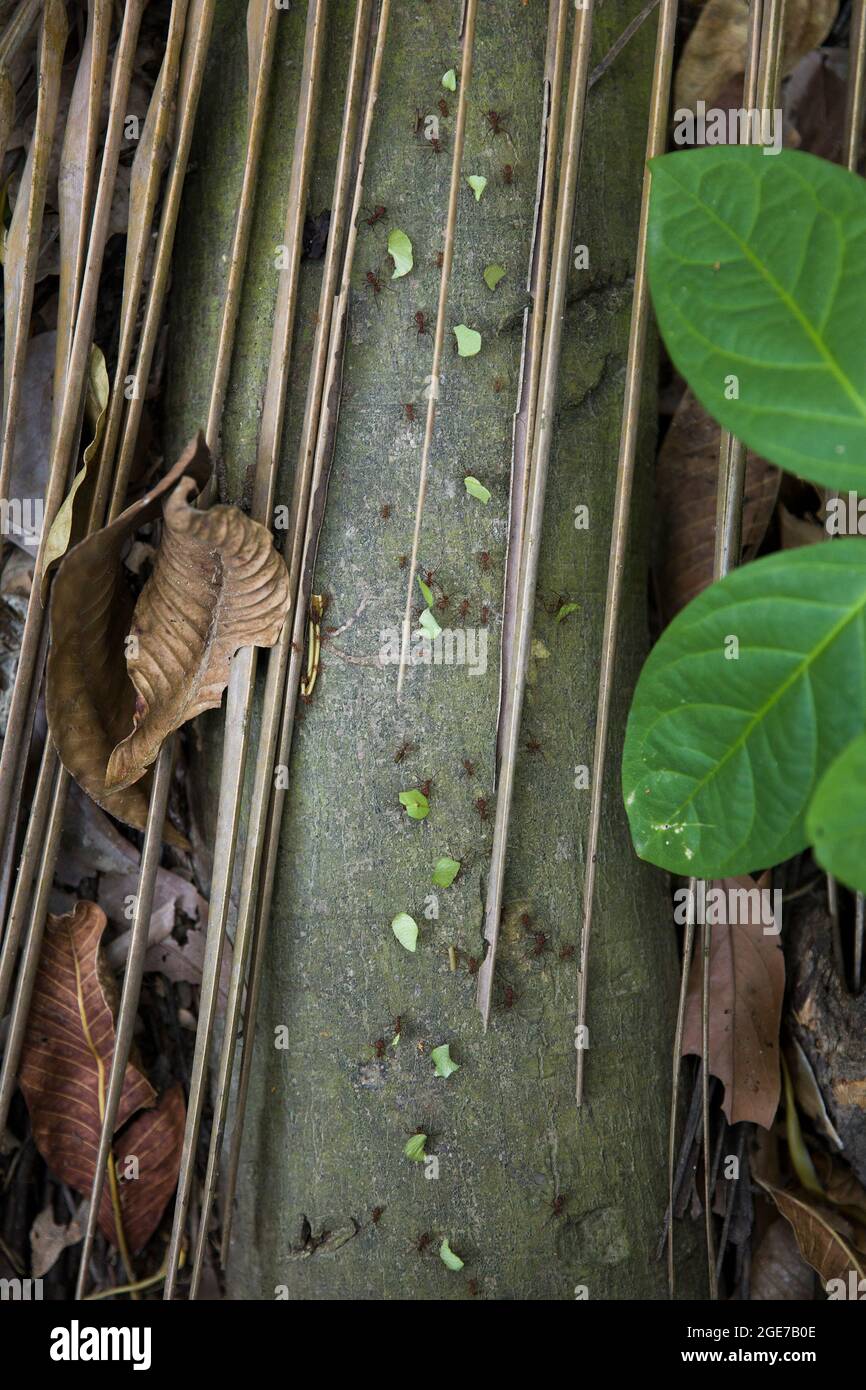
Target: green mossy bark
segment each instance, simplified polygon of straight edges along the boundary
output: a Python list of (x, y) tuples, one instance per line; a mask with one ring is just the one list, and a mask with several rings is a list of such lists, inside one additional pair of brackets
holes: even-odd
[[(482, 823), (473, 802), (491, 795), (511, 439), (536, 176), (546, 6), (481, 0), (464, 172), (488, 177), (482, 201), (461, 193), (449, 322), (479, 329), (484, 347), (470, 360), (447, 351), (420, 558), (451, 598), (442, 624), (463, 625), (455, 610), (468, 598), (470, 628), (489, 605), (487, 673), (472, 676), (466, 666), (415, 667), (398, 706), (395, 667), (377, 665), (382, 631), (400, 626), (405, 578), (397, 558), (410, 550), (431, 340), (413, 332), (414, 311), (435, 312), (455, 99), (439, 86), (443, 71), (459, 65), (458, 0), (397, 1), (371, 149), (365, 201), (387, 207), (387, 220), (360, 232), (340, 423), (315, 587), (331, 595), (328, 623), (348, 627), (325, 649), (319, 687), (297, 723), (228, 1286), (232, 1297), (355, 1299), (468, 1297), (471, 1278), (484, 1298), (570, 1300), (581, 1283), (593, 1299), (665, 1297), (664, 1267), (653, 1258), (666, 1198), (666, 1133), (676, 962), (665, 881), (633, 858), (620, 803), (617, 766), (628, 696), (646, 645), (644, 580), (651, 438), (642, 453), (623, 624), (591, 970), (589, 1102), (578, 1117), (573, 1101), (576, 964), (559, 953), (578, 942), (589, 792), (575, 790), (575, 766), (591, 763), (598, 664), (654, 30), (649, 23), (591, 93), (574, 241), (589, 246), (590, 271), (572, 274), (564, 340), (556, 445), (551, 466), (524, 737), (542, 745), (519, 764), (497, 994), (489, 1035), (483, 1036), (466, 957), (479, 956), (491, 819)], [(167, 426), (171, 452), (203, 421), (241, 165), (246, 114), (246, 51), (240, 5), (221, 3), (175, 261)], [(229, 493), (241, 497), (254, 446), (269, 349), (275, 285), (274, 248), (282, 239), (305, 6), (282, 17), (266, 155), (223, 438)], [(329, 206), (353, 7), (334, 2), (311, 209)], [(304, 262), (279, 500), (289, 501), (322, 264)], [(412, 135), (415, 108), (433, 112), (443, 94), (451, 105), (441, 158)], [(595, 62), (640, 6), (606, 3), (596, 18)], [(414, 245), (415, 271), (392, 283), (385, 247), (392, 226), (405, 229)], [(456, 884), (438, 892), (438, 919), (424, 917), (434, 862), (447, 853), (464, 864)], [(411, 1248), (420, 1233), (447, 1238), (466, 1263), (462, 1274)], [(433, 777), (427, 820), (408, 821), (397, 793)], [(422, 926), (416, 955), (402, 950), (388, 926), (397, 911), (410, 911)], [(402, 1156), (407, 1137), (422, 1127), (439, 1179)], [(435, 1077), (429, 1049), (446, 1041), (461, 1068), (446, 1081)], [(298, 1249), (303, 1217), (313, 1230), (343, 1233), (309, 1256)], [(403, 1017), (400, 1042), (377, 1061), (372, 1043), (392, 1037), (395, 1014)], [(492, 491), (488, 507), (464, 494), (468, 472)], [(545, 609), (558, 594), (580, 605), (563, 623)], [(521, 913), (551, 940), (536, 958)], [(481, 277), (491, 261), (508, 270), (494, 294)], [(384, 291), (376, 297), (363, 286), (367, 268), (381, 273)], [(510, 134), (493, 136), (484, 118), (494, 106)], [(589, 506), (589, 530), (575, 529), (575, 507)], [(419, 745), (398, 764), (393, 755), (405, 739)], [(682, 1291), (699, 1293), (697, 1277), (687, 1271)], [(273, 1046), (280, 1025), (288, 1029), (288, 1049)], [(459, 970), (449, 970), (449, 946), (460, 951)], [(219, 758), (212, 736), (211, 785)]]

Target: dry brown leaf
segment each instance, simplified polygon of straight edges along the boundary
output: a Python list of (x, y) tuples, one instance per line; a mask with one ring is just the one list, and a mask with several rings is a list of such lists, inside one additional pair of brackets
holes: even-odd
[[(162, 481), (107, 526), (84, 540), (66, 554), (55, 577), (50, 603), (51, 639), (48, 661), (46, 704), (49, 726), (63, 766), (98, 805), (127, 824), (144, 829), (149, 799), (147, 783), (118, 792), (106, 788), (106, 769), (113, 749), (133, 728), (136, 694), (125, 667), (124, 644), (132, 620), (133, 602), (122, 564), (123, 550), (138, 527), (158, 516), (164, 495), (187, 474), (199, 489), (210, 475), (210, 459), (203, 437), (199, 434)], [(167, 823), (165, 836), (174, 843), (187, 843)]]
[[(113, 1008), (114, 983), (100, 947), (107, 917), (95, 904), (81, 901), (69, 915), (48, 918), (22, 1054), (20, 1082), (28, 1108), (34, 1140), (53, 1174), (77, 1191), (88, 1196), (92, 1185), (107, 1083), (115, 1041)], [(137, 1180), (121, 1183), (120, 1196), (124, 1232), (130, 1249), (140, 1249), (155, 1228), (177, 1176), (183, 1120), (183, 1098), (168, 1093), (154, 1112), (138, 1118), (124, 1133), (114, 1150), (122, 1164), (132, 1154), (139, 1159)], [(156, 1097), (153, 1087), (131, 1061), (126, 1068), (115, 1130), (119, 1130), (144, 1107), (153, 1107)], [(100, 1207), (100, 1226), (108, 1239), (119, 1242), (108, 1183)]]
[(115, 747), (108, 764), (106, 786), (109, 791), (121, 791), (138, 781), (156, 757), (166, 736), (207, 709), (218, 707), (228, 680), (232, 656), (242, 647), (275, 645), (286, 618), (289, 596), (288, 573), (283, 557), (275, 550), (270, 531), (233, 506), (219, 505), (202, 512), (189, 504), (197, 484), (184, 477), (165, 501), (163, 531), (153, 570), (136, 605), (130, 637), (137, 639), (126, 660), (137, 694), (133, 732)]
[(792, 1226), (785, 1220), (776, 1217), (766, 1230), (753, 1256), (750, 1283), (750, 1301), (808, 1301), (814, 1298), (815, 1280), (813, 1271), (802, 1258)]
[(77, 1216), (65, 1225), (55, 1222), (51, 1202), (36, 1217), (30, 1232), (31, 1262), (32, 1278), (41, 1279), (51, 1269), (65, 1248), (80, 1241), (83, 1233)]
[[(757, 911), (745, 925), (711, 925), (710, 982), (709, 1070), (725, 1087), (723, 1109), (730, 1125), (749, 1120), (769, 1130), (778, 1108), (781, 1087), (779, 1033), (785, 981), (784, 959), (778, 935), (765, 934)], [(695, 953), (690, 975), (681, 1055), (701, 1055), (701, 952)], [(753, 879), (744, 876), (711, 884), (713, 888), (752, 890), (759, 886)]]
[[(699, 98), (711, 106), (730, 78), (744, 72), (749, 8), (748, 0), (708, 0), (685, 46), (675, 79), (675, 104), (677, 108), (694, 108)], [(838, 0), (787, 0), (785, 8), (785, 35), (783, 75), (789, 74), (803, 56), (821, 43), (829, 32), (838, 11)]]
[[(660, 450), (656, 468), (656, 490), (661, 528), (655, 570), (664, 620), (670, 621), (680, 609), (712, 582), (720, 440), (720, 428), (690, 391), (686, 391), (675, 413)], [(774, 510), (781, 476), (779, 469), (762, 458), (748, 452), (743, 513), (742, 560), (752, 558), (760, 546)]]
[(817, 1203), (809, 1194), (793, 1190), (782, 1190), (765, 1183), (758, 1175), (757, 1180), (772, 1199), (780, 1212), (789, 1222), (794, 1231), (801, 1254), (806, 1261), (818, 1274), (824, 1284), (833, 1279), (848, 1279), (849, 1272), (853, 1270), (859, 1278), (866, 1276), (866, 1265), (850, 1244), (850, 1225), (839, 1212)]

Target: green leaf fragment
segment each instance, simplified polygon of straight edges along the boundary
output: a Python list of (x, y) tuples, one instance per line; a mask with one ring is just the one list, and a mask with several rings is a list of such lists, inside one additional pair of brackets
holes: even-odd
[(495, 290), (500, 281), (504, 278), (506, 271), (501, 265), (495, 264), (491, 264), (486, 267), (483, 273), (483, 277), (488, 287), (491, 291)]
[(459, 1069), (459, 1064), (453, 1061), (450, 1055), (450, 1044), (442, 1044), (431, 1051), (431, 1059), (434, 1064), (436, 1075), (446, 1079), (454, 1072)]
[(453, 331), (457, 340), (458, 355), (462, 357), (468, 357), (476, 355), (481, 351), (482, 340), (479, 332), (462, 324), (455, 327)]
[(490, 501), (491, 495), (490, 491), (477, 479), (471, 475), (464, 478), (464, 482), (467, 494), (476, 498), (485, 505)]
[(455, 70), (453, 68), (446, 71), (443, 75), (441, 81), (442, 87), (450, 91), (455, 92), (457, 83)]
[(443, 1238), (439, 1253), (441, 1259), (448, 1269), (456, 1272), (464, 1268), (464, 1261), (452, 1251), (447, 1238)]
[(400, 278), (412, 270), (414, 264), (412, 243), (406, 233), (399, 229), (393, 229), (390, 233), (388, 238), (387, 249), (394, 262), (394, 269), (391, 279)]
[(441, 627), (429, 609), (422, 613), (419, 620), (419, 624), (423, 632), (430, 640), (434, 640), (443, 632)]
[(429, 812), (429, 803), (427, 798), (419, 789), (411, 789), (399, 793), (399, 800), (406, 810), (410, 818), (417, 820), (425, 819)]
[(445, 855), (437, 860), (432, 877), (432, 881), (435, 886), (446, 888), (452, 884), (460, 871), (461, 863)]
[(397, 940), (408, 952), (415, 953), (418, 935), (418, 926), (414, 919), (407, 913), (399, 913), (393, 919), (391, 924), (392, 930)]
[(433, 592), (429, 585), (428, 585), (419, 574), (417, 580), (426, 604), (432, 607), (434, 603), (435, 599)]
[(474, 194), (476, 201), (480, 201), (482, 195), (487, 185), (488, 181), (486, 177), (478, 175), (471, 175), (467, 177), (467, 182)]
[(578, 610), (579, 606), (576, 602), (569, 602), (561, 605), (556, 615), (556, 620), (559, 624), (572, 613)]
[(422, 1162), (426, 1157), (425, 1147), (428, 1135), (422, 1133), (418, 1133), (411, 1136), (404, 1148), (404, 1155), (413, 1162)]

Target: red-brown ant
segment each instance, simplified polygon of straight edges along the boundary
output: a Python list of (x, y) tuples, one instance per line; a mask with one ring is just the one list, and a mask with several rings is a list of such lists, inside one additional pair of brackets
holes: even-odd
[(438, 108), (441, 115), (444, 118), (448, 117), (449, 113), (448, 104), (444, 97), (440, 97), (438, 101)]
[(416, 750), (417, 746), (413, 741), (405, 740), (394, 754), (394, 763), (401, 763), (407, 754)]
[(471, 1297), (477, 1297), (479, 1292), (479, 1287), (477, 1279), (472, 1278), (467, 1280), (467, 1290)]
[(373, 210), (371, 216), (365, 219), (366, 225), (371, 227), (387, 215), (387, 209), (381, 205), (377, 205)]
[(503, 991), (503, 1007), (507, 1010), (513, 1008), (517, 998), (516, 991), (509, 985), (505, 985)]
[(432, 1238), (429, 1232), (423, 1232), (414, 1239), (413, 1247), (419, 1255), (427, 1252), (431, 1244)]
[(470, 975), (475, 975), (478, 971), (481, 962), (476, 958), (470, 955), (467, 960), (467, 968)]
[(486, 111), (485, 119), (491, 131), (494, 136), (501, 134), (508, 136), (509, 133), (503, 124), (503, 119), (509, 113), (500, 113), (493, 109)]
[(480, 624), (486, 626), (488, 622), (490, 613), (489, 605), (485, 604), (481, 606), (480, 615)]
[(415, 407), (413, 402), (404, 403), (404, 410), (407, 421), (412, 422), (415, 420)]
[(492, 566), (492, 562), (490, 554), (485, 550), (478, 553), (478, 562), (480, 569), (484, 572), (488, 572)]
[(433, 777), (429, 777), (421, 783), (419, 789), (422, 795), (426, 797), (430, 795), (434, 779)]
[(375, 297), (382, 292), (382, 282), (378, 275), (373, 270), (368, 270), (365, 275), (365, 283), (372, 291)]
[(546, 933), (542, 931), (533, 932), (533, 940), (534, 944), (531, 953), (534, 958), (538, 958), (544, 953), (548, 946), (549, 939)]
[(408, 556), (404, 554), (397, 557), (398, 564), (401, 569), (405, 569), (408, 562)]
[(380, 517), (385, 520), (390, 518), (392, 509), (389, 503), (382, 504), (380, 511)]
[(527, 751), (533, 754), (540, 752), (542, 748), (541, 742), (537, 738), (532, 738), (526, 741), (526, 747)]
[(560, 961), (565, 961), (573, 958), (575, 952), (575, 948), (573, 944), (567, 944), (560, 949), (559, 956)]
[(567, 1197), (563, 1194), (559, 1194), (552, 1199), (550, 1206), (552, 1217), (557, 1218), (561, 1216), (567, 1201)]
[(502, 169), (502, 174), (503, 182), (510, 187), (513, 183), (514, 170), (512, 164), (505, 164)]
[(475, 763), (468, 758), (464, 758), (462, 761), (462, 769), (466, 776), (473, 778), (475, 774)]
[(440, 612), (444, 612), (448, 608), (450, 601), (450, 597), (443, 592), (438, 599), (436, 603), (436, 607)]
[(461, 601), (458, 607), (458, 611), (461, 618), (465, 619), (470, 610), (470, 602), (467, 597), (461, 600)]
[(375, 1206), (371, 1212), (371, 1220), (372, 1224), (377, 1225), (381, 1218), (384, 1212), (384, 1208), (380, 1206)]
[(484, 797), (479, 796), (473, 803), (476, 810), (482, 823), (488, 819), (488, 803)]
[(439, 251), (436, 256), (436, 264), (438, 268), (442, 268), (444, 264), (444, 251)]
[(493, 382), (493, 391), (498, 394), (503, 390), (504, 385), (504, 381), (501, 376), (497, 376)]
[(386, 1043), (384, 1038), (378, 1038), (373, 1044), (376, 1058), (381, 1059), (386, 1055)]
[(412, 320), (419, 336), (426, 335), (429, 331), (428, 319), (423, 311), (419, 310), (414, 313)]

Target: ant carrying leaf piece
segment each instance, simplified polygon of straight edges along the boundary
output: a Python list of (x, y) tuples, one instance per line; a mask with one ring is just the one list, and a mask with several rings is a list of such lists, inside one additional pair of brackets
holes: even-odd
[(428, 1135), (422, 1133), (416, 1133), (411, 1136), (404, 1147), (404, 1155), (413, 1162), (423, 1162), (426, 1157), (425, 1147)]
[(423, 612), (419, 620), (419, 626), (426, 636), (432, 641), (441, 634), (442, 628), (435, 618), (432, 612), (428, 609)]
[(407, 913), (399, 913), (392, 919), (391, 928), (398, 942), (408, 951), (414, 953), (416, 949), (418, 934), (418, 926), (414, 919)]
[(485, 505), (491, 500), (491, 492), (475, 477), (469, 475), (464, 478), (464, 482), (467, 494), (475, 498)]
[(465, 1262), (452, 1251), (447, 1236), (442, 1241), (439, 1252), (440, 1258), (449, 1270), (456, 1272), (464, 1268)]
[(462, 324), (453, 329), (457, 341), (458, 355), (462, 357), (476, 356), (480, 351), (482, 343), (481, 333)]
[(484, 280), (490, 290), (494, 291), (506, 273), (505, 269), (500, 265), (494, 263), (486, 267), (483, 273)]
[(467, 183), (474, 194), (476, 201), (480, 201), (482, 195), (487, 185), (488, 181), (486, 177), (478, 175), (471, 175), (467, 177)]
[(436, 886), (446, 888), (454, 882), (461, 868), (460, 862), (445, 856), (437, 860), (431, 882)]
[(430, 1056), (434, 1066), (436, 1076), (445, 1079), (459, 1069), (459, 1065), (450, 1057), (450, 1044), (443, 1044), (431, 1050)]
[(425, 818), (429, 813), (429, 803), (426, 795), (417, 789), (399, 792), (399, 800), (406, 809), (407, 813), (411, 819), (420, 820)]
[(399, 229), (393, 229), (390, 233), (388, 238), (387, 249), (394, 262), (394, 269), (391, 279), (401, 278), (411, 271), (414, 265), (412, 244), (407, 234)]
[(453, 92), (456, 90), (457, 83), (455, 70), (453, 68), (446, 71), (443, 75), (441, 81), (442, 87)]

